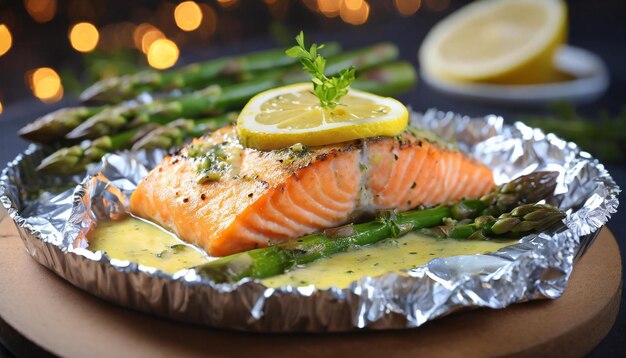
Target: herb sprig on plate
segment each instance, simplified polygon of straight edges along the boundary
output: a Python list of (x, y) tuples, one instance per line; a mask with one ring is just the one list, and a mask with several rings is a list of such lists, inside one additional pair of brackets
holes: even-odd
[(347, 69), (341, 70), (337, 76), (327, 77), (324, 73), (326, 63), (326, 59), (317, 52), (325, 45), (312, 44), (308, 50), (305, 45), (303, 31), (296, 36), (296, 41), (298, 45), (286, 50), (286, 54), (291, 57), (298, 59), (303, 66), (303, 69), (312, 76), (313, 88), (314, 95), (320, 100), (320, 105), (324, 108), (335, 108), (338, 103), (339, 99), (347, 94), (351, 84), (355, 78), (355, 68), (351, 66)]

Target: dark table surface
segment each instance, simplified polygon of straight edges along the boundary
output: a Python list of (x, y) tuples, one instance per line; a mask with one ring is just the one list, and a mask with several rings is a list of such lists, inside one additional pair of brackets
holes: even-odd
[[(603, 109), (615, 113), (626, 103), (626, 23), (623, 19), (625, 6), (623, 0), (602, 2), (580, 1), (570, 1), (570, 44), (590, 50), (604, 59), (611, 73), (611, 84), (607, 93), (597, 101), (579, 106), (577, 110), (592, 117)], [(437, 19), (432, 17), (424, 21), (419, 21), (415, 18), (407, 18), (396, 21), (365, 27), (352, 28), (335, 32), (311, 31), (312, 38), (317, 41), (336, 40), (342, 43), (345, 48), (357, 47), (381, 41), (393, 41), (401, 47), (401, 57), (412, 62), (417, 66), (416, 54), (423, 36)], [(419, 83), (414, 90), (398, 98), (420, 112), (433, 107), (443, 110), (449, 110), (473, 116), (489, 114), (503, 115), (506, 121), (512, 122), (521, 114), (546, 112), (546, 108), (528, 108), (505, 106), (496, 106), (454, 99), (440, 95), (423, 83)], [(75, 99), (68, 98), (52, 106), (43, 104), (33, 99), (25, 99), (5, 106), (5, 111), (0, 117), (0, 162), (2, 166), (29, 145), (17, 137), (16, 132), (21, 126), (39, 116), (57, 108), (75, 104)], [(190, 50), (181, 54), (181, 63), (189, 62), (229, 54), (271, 47), (275, 45), (269, 37), (259, 36), (237, 43), (211, 48), (210, 53), (205, 49)], [(626, 356), (626, 303), (622, 301), (620, 312), (613, 329), (605, 339), (590, 355), (599, 357), (612, 356)], [(608, 225), (617, 239), (622, 252), (626, 251), (626, 210), (621, 209), (611, 219)], [(626, 187), (626, 166), (608, 165), (608, 169), (621, 187)], [(623, 254), (622, 261), (624, 268), (626, 260)], [(2, 347), (0, 347), (0, 355), (4, 355)]]

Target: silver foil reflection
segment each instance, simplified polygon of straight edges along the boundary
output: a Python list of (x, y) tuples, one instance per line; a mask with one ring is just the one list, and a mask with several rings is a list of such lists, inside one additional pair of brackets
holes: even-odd
[[(505, 125), (501, 117), (472, 118), (431, 110), (424, 114), (412, 114), (411, 125), (428, 128), (448, 140), (456, 141), (458, 146), (492, 168), (498, 183), (537, 170), (554, 170), (560, 172), (558, 190), (552, 202), (568, 212), (563, 226), (552, 233), (526, 237), (517, 243), (490, 254), (435, 259), (403, 276), (392, 274), (376, 277), (363, 277), (345, 289), (319, 290), (312, 286), (268, 288), (252, 279), (235, 284), (216, 284), (200, 277), (192, 270), (184, 270), (173, 275), (125, 261), (111, 259), (102, 253), (89, 251), (84, 240), (87, 231), (99, 220), (113, 218), (124, 212), (130, 195), (138, 182), (164, 156), (163, 152), (122, 153), (105, 157), (100, 173), (86, 177), (50, 178), (36, 175), (34, 168), (42, 158), (41, 150), (34, 146), (18, 157), (4, 170), (0, 182), (0, 199), (15, 222), (29, 253), (39, 262), (75, 285), (95, 295), (130, 308), (178, 320), (234, 329), (271, 332), (292, 331), (343, 331), (363, 328), (388, 329), (416, 327), (428, 321), (463, 308), (480, 307), (501, 308), (513, 303), (542, 298), (558, 298), (563, 292), (575, 261), (593, 241), (598, 230), (617, 209), (619, 189), (603, 166), (573, 144), (518, 123), (512, 126)], [(67, 190), (49, 188), (69, 185), (74, 187)]]

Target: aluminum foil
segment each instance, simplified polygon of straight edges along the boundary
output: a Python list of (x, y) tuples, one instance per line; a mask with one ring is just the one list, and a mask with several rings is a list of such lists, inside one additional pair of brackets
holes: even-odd
[(497, 182), (501, 183), (536, 170), (553, 170), (559, 172), (557, 192), (551, 202), (568, 212), (563, 226), (554, 232), (526, 237), (515, 244), (489, 254), (434, 259), (425, 265), (409, 271), (409, 275), (388, 274), (380, 277), (363, 277), (344, 289), (319, 290), (312, 286), (269, 288), (254, 280), (245, 280), (236, 284), (216, 284), (197, 275), (194, 270), (184, 270), (172, 275), (127, 261), (111, 259), (101, 252), (92, 252), (87, 249), (85, 234), (98, 220), (114, 218), (127, 210), (129, 197), (138, 182), (165, 154), (161, 151), (113, 154), (105, 157), (101, 168), (85, 178), (77, 177), (54, 178), (37, 175), (34, 168), (44, 156), (40, 148), (32, 146), (8, 165), (0, 178), (0, 200), (15, 222), (28, 251), (36, 260), (76, 286), (102, 298), (126, 307), (178, 320), (232, 329), (269, 332), (304, 331), (345, 331), (359, 329), (393, 329), (417, 327), (428, 321), (461, 309), (480, 307), (503, 308), (513, 303), (545, 298), (554, 299), (562, 295), (574, 263), (592, 243), (598, 230), (617, 209), (619, 188), (601, 164), (574, 144), (518, 123), (507, 126), (500, 116), (473, 118), (431, 110), (423, 114), (412, 113), (411, 125), (428, 128), (492, 168)]

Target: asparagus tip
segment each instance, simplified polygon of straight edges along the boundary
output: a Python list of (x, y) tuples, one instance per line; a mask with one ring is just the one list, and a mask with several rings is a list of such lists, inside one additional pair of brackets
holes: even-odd
[(74, 168), (79, 161), (82, 150), (79, 146), (72, 146), (74, 147), (63, 148), (55, 152), (43, 159), (41, 163), (37, 166), (36, 170), (41, 172), (58, 174), (71, 172), (75, 172)]

